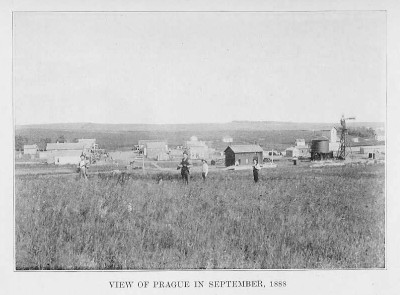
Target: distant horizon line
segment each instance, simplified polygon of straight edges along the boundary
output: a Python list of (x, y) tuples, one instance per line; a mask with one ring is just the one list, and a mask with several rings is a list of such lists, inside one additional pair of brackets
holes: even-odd
[[(270, 123), (293, 124), (340, 124), (339, 120), (336, 122), (314, 122), (282, 121), (265, 121), (243, 120), (232, 120), (234, 121), (220, 122), (208, 122), (186, 123), (110, 123), (102, 122), (104, 123), (94, 122), (66, 122), (44, 123), (35, 123), (19, 124), (15, 124), (15, 126), (23, 126), (44, 125), (53, 125), (82, 124), (105, 125), (196, 125), (215, 124), (219, 124), (242, 123)], [(357, 123), (385, 123), (385, 121), (352, 121), (348, 124)]]

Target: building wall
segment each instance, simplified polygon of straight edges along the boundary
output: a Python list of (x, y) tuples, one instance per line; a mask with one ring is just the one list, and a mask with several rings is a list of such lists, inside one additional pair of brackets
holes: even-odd
[(239, 165), (251, 165), (253, 164), (253, 160), (256, 156), (258, 158), (258, 162), (261, 163), (263, 162), (263, 156), (262, 152), (254, 153), (238, 153), (234, 154), (233, 152), (228, 152), (230, 153), (225, 153), (225, 164), (226, 166), (230, 166), (235, 165), (236, 162), (239, 162)]
[(57, 165), (74, 164), (78, 165), (78, 164), (80, 160), (80, 156), (57, 156), (53, 159), (56, 160), (53, 162)]
[(360, 147), (360, 152), (361, 154), (376, 153), (381, 153), (385, 152), (385, 146), (367, 146), (363, 147)]
[[(54, 164), (52, 163), (59, 164), (60, 162), (59, 158), (60, 159), (62, 158), (61, 162), (64, 163), (64, 161), (70, 161), (68, 160), (64, 160), (64, 158), (67, 159), (78, 159), (78, 162), (70, 164), (78, 164), (82, 151), (80, 150), (60, 150), (58, 151), (48, 151), (41, 153), (40, 157), (43, 158), (47, 158), (46, 162), (50, 164)], [(66, 163), (69, 164), (69, 163), (70, 162)]]
[(196, 159), (209, 158), (209, 154), (208, 149), (207, 147), (190, 147), (189, 151), (190, 153), (190, 158), (192, 159)]
[(150, 148), (146, 148), (146, 157), (150, 159), (155, 159), (155, 160), (159, 158), (159, 157), (163, 157), (163, 155), (167, 154), (167, 153), (166, 149), (160, 148), (156, 148), (154, 149)]
[(28, 149), (24, 149), (24, 154), (35, 155), (37, 153), (37, 149), (35, 148), (26, 148)]
[(298, 149), (289, 149), (287, 150), (286, 151), (286, 156), (289, 157), (299, 157), (300, 154)]
[(337, 152), (339, 148), (340, 144), (339, 142), (329, 142), (329, 151)]
[(241, 165), (251, 165), (253, 164), (253, 160), (256, 156), (257, 158), (259, 163), (262, 163), (263, 161), (263, 157), (262, 152), (257, 152), (259, 153), (239, 153), (235, 154), (235, 163), (237, 160), (240, 164)]
[(225, 153), (225, 166), (231, 166), (235, 165), (235, 155), (232, 151), (228, 149)]
[(377, 135), (376, 138), (377, 141), (384, 141), (385, 139), (385, 135)]
[(336, 128), (332, 128), (330, 132), (330, 142), (333, 143), (338, 141), (337, 136), (337, 132)]

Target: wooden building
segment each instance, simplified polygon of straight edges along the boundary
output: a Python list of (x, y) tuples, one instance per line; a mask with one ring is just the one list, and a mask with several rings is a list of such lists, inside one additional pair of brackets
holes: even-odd
[(164, 160), (168, 159), (168, 154), (169, 150), (168, 149), (168, 145), (166, 141), (141, 141), (143, 142), (139, 142), (139, 146), (143, 146), (143, 153), (146, 158), (156, 160)]
[(310, 157), (310, 151), (308, 146), (297, 146), (295, 147), (291, 147), (285, 150), (285, 153), (286, 157), (301, 157), (305, 158)]
[(204, 141), (199, 141), (197, 137), (196, 136), (192, 136), (189, 141), (185, 141), (184, 146), (185, 150), (189, 153), (189, 158), (194, 159), (200, 159), (209, 158), (209, 149), (207, 145)]
[(80, 155), (85, 154), (86, 156), (92, 153), (96, 146), (95, 139), (79, 139), (79, 142), (69, 143), (59, 143), (61, 142), (53, 143), (47, 143), (46, 152), (42, 152), (39, 157), (42, 158), (47, 159), (47, 163), (53, 163), (57, 165), (70, 164), (78, 164), (80, 159)]
[(25, 145), (23, 146), (24, 150), (24, 154), (27, 155), (27, 154), (32, 155), (36, 155), (38, 151), (38, 146), (35, 144), (31, 145)]
[(258, 145), (231, 145), (226, 148), (224, 152), (225, 154), (225, 166), (242, 165), (252, 165), (254, 158), (257, 158), (259, 163), (263, 163), (263, 149)]

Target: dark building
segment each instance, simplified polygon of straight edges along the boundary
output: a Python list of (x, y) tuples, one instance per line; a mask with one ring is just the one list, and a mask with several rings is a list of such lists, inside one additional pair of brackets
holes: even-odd
[(225, 154), (225, 166), (240, 165), (251, 165), (253, 162), (253, 158), (257, 158), (259, 163), (262, 163), (263, 159), (263, 149), (258, 145), (231, 145), (226, 148), (224, 152)]

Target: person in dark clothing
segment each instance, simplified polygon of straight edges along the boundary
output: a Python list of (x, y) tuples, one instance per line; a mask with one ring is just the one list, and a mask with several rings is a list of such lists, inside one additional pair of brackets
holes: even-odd
[(259, 171), (261, 168), (259, 164), (258, 163), (258, 159), (253, 159), (253, 172), (254, 182), (257, 183), (259, 179)]
[(189, 183), (190, 173), (190, 169), (192, 166), (191, 162), (188, 157), (188, 153), (185, 151), (184, 150), (183, 157), (183, 158), (181, 162), (178, 166), (178, 169), (181, 169), (181, 173), (182, 179), (185, 184), (187, 184)]

